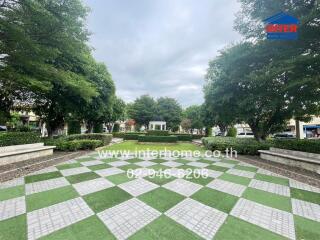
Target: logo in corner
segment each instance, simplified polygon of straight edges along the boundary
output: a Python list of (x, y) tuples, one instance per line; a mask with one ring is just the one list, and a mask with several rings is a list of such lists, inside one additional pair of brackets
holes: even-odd
[(276, 40), (296, 40), (298, 37), (298, 24), (301, 22), (296, 18), (283, 12), (274, 15), (264, 20), (265, 25), (266, 24), (265, 28), (267, 35), (267, 39)]

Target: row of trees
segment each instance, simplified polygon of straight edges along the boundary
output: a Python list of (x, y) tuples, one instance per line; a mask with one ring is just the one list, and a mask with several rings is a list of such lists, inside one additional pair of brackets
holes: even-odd
[[(219, 125), (223, 132), (227, 127), (238, 122), (245, 122), (249, 124), (257, 140), (264, 140), (268, 135), (284, 129), (288, 120), (292, 118), (305, 121), (309, 120), (311, 115), (319, 115), (320, 107), (320, 24), (319, 20), (320, 8), (316, 0), (307, 1), (273, 0), (268, 1), (260, 0), (241, 0), (241, 10), (238, 15), (235, 27), (243, 36), (244, 40), (221, 51), (220, 55), (210, 62), (206, 77), (207, 81), (204, 90), (207, 114), (213, 125)], [(265, 39), (263, 20), (275, 14), (281, 9), (295, 16), (301, 21), (299, 28), (299, 39), (295, 41), (271, 41)]]
[(183, 110), (179, 103), (175, 99), (167, 97), (161, 97), (156, 100), (148, 95), (143, 95), (135, 100), (132, 104), (127, 104), (127, 111), (128, 117), (134, 119), (136, 124), (140, 126), (148, 127), (149, 122), (153, 120), (166, 121), (167, 128), (172, 131), (177, 131), (181, 124), (182, 128), (188, 131), (194, 129), (202, 129), (204, 126), (203, 120), (204, 108), (201, 106), (194, 105), (187, 108)]
[(85, 27), (85, 23), (88, 10), (80, 0), (58, 0), (54, 1), (42, 0), (2, 0), (0, 7), (0, 89), (0, 121), (4, 122), (9, 118), (11, 109), (29, 106), (45, 122), (49, 135), (62, 126), (67, 120), (86, 120), (90, 132), (94, 126), (103, 122), (111, 122), (123, 114), (123, 108), (124, 102), (115, 96), (115, 88), (112, 78), (104, 64), (96, 62), (92, 56), (90, 48), (87, 43), (89, 34)]

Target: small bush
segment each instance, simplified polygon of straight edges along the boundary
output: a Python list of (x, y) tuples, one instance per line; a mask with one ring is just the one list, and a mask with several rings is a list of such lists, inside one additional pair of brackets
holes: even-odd
[(119, 123), (115, 123), (113, 128), (113, 132), (116, 132), (114, 133), (119, 132), (120, 128), (120, 127)]
[(200, 139), (206, 136), (199, 134), (192, 134), (191, 137), (192, 135), (192, 139)]
[(114, 132), (112, 133), (113, 137), (118, 138), (124, 138), (125, 133), (123, 132)]
[(233, 127), (232, 127), (228, 129), (227, 133), (227, 137), (236, 137), (237, 135), (237, 129)]
[(319, 140), (315, 140), (301, 139), (302, 140), (294, 139), (281, 139), (277, 140), (274, 140), (274, 147), (284, 149), (298, 151), (320, 154), (320, 142)]
[(65, 137), (65, 139), (69, 141), (78, 140), (98, 140), (102, 141), (103, 145), (107, 145), (111, 142), (112, 138), (112, 136), (111, 134), (99, 133), (93, 133), (89, 134), (76, 134), (70, 135)]
[(103, 133), (103, 124), (99, 123), (101, 124), (94, 124), (93, 131), (93, 133)]
[(68, 135), (75, 134), (80, 134), (81, 132), (81, 128), (80, 121), (76, 120), (69, 120), (68, 123)]
[(0, 133), (0, 147), (5, 146), (17, 145), (28, 144), (37, 143), (41, 142), (40, 134), (35, 132), (7, 132), (3, 133)]
[(159, 136), (143, 135), (139, 135), (138, 137), (138, 141), (141, 142), (165, 142), (170, 143), (177, 142), (178, 138), (179, 137), (171, 135), (169, 136)]
[(148, 130), (146, 135), (159, 136), (169, 136), (169, 131), (163, 130)]
[(123, 140), (138, 140), (138, 136), (142, 134), (140, 133), (125, 133), (123, 138), (125, 139)]
[(51, 140), (51, 142), (47, 141), (46, 144), (47, 145), (55, 145), (57, 150), (66, 151), (87, 150), (93, 150), (98, 147), (103, 146), (103, 142), (100, 140), (90, 140), (86, 139), (80, 140), (75, 140), (69, 141), (65, 139), (61, 138), (62, 139)]
[(174, 136), (177, 136), (178, 141), (192, 141), (192, 135), (190, 134), (174, 134)]
[(268, 150), (274, 144), (270, 141), (263, 142), (259, 142), (254, 139), (235, 138), (231, 137), (207, 137), (202, 139), (202, 141), (206, 149), (213, 151), (216, 150), (223, 152), (228, 148), (230, 150), (236, 150), (238, 154), (254, 155), (258, 155), (259, 154), (258, 150)]

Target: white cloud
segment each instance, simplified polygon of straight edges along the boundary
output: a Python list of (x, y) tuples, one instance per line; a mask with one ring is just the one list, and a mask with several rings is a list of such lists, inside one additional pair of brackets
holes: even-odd
[(154, 97), (167, 96), (177, 98), (183, 106), (203, 103), (202, 87), (204, 83), (204, 78), (209, 60), (217, 56), (217, 51), (224, 46), (241, 38), (233, 29), (234, 14), (239, 8), (239, 4), (234, 0), (225, 1), (217, 0), (141, 0), (137, 1), (125, 0), (120, 1), (116, 0), (85, 0), (92, 10), (89, 16), (88, 27), (92, 34), (90, 44), (95, 48), (94, 55), (100, 61), (105, 62), (115, 81), (118, 95), (126, 101), (131, 101), (142, 94), (149, 94)]

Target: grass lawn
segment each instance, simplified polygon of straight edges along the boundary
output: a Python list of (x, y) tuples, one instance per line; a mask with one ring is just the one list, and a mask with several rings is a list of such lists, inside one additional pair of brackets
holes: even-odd
[(181, 151), (185, 150), (198, 151), (204, 151), (206, 150), (202, 147), (189, 143), (182, 142), (166, 144), (156, 143), (145, 144), (143, 143), (138, 143), (137, 141), (131, 140), (129, 141), (125, 141), (121, 143), (106, 147), (104, 150), (119, 150), (134, 151), (157, 150), (155, 151), (165, 150), (172, 151), (177, 150)]

